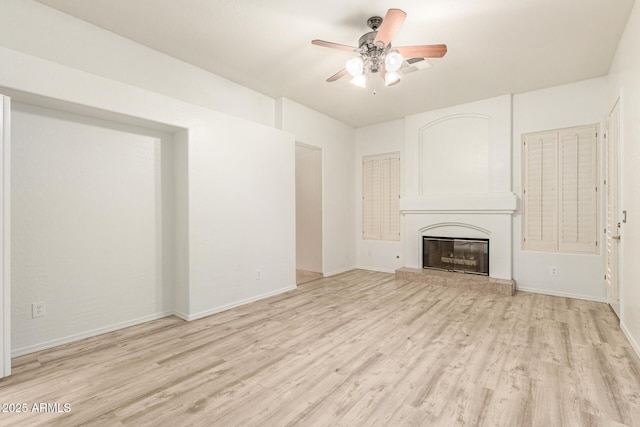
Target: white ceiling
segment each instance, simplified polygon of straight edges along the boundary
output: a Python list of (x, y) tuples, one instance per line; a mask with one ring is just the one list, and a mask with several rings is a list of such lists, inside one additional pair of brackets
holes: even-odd
[[(286, 97), (356, 127), (389, 120), (424, 111), (510, 93), (517, 93), (606, 75), (633, 4), (633, 0), (368, 0), (325, 0), (313, 2), (298, 0), (37, 0), (45, 4), (272, 97)], [(369, 30), (365, 22), (371, 15), (383, 16), (388, 8), (401, 8), (409, 15), (392, 43), (397, 46), (446, 43), (448, 47), (447, 56), (432, 61), (434, 67), (406, 75), (399, 85), (386, 88), (380, 79), (376, 96), (370, 89), (357, 88), (345, 77), (331, 84), (324, 80), (342, 68), (349, 54), (311, 45), (310, 41), (315, 38), (355, 46), (360, 36)]]

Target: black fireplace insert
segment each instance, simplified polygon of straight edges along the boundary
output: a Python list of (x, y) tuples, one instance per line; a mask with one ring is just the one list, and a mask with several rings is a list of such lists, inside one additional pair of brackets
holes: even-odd
[(460, 272), (489, 276), (489, 239), (463, 238), (458, 238), (427, 236), (423, 236), (423, 268)]

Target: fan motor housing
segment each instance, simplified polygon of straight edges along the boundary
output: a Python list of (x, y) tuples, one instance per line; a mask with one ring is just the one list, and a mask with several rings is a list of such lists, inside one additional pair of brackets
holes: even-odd
[(366, 33), (360, 37), (359, 42), (359, 47), (362, 48), (366, 45), (370, 47), (374, 46), (374, 40), (377, 34), (377, 31), (373, 31)]

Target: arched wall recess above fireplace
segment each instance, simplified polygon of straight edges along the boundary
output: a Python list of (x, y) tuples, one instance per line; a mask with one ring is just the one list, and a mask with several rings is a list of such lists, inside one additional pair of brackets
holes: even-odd
[(491, 163), (491, 121), (489, 116), (481, 114), (466, 113), (446, 116), (428, 123), (419, 129), (418, 156), (418, 190), (420, 195), (436, 193), (485, 193), (490, 191)]
[(405, 132), (403, 144), (403, 197), (428, 197), (446, 194), (451, 195), (474, 194), (479, 195), (511, 192), (511, 97), (507, 95), (489, 99), (409, 116), (405, 118)]
[(446, 222), (442, 223), (431, 224), (418, 230), (422, 236), (444, 236), (456, 238), (489, 238), (491, 234), (491, 231), (475, 225), (471, 224), (456, 222)]

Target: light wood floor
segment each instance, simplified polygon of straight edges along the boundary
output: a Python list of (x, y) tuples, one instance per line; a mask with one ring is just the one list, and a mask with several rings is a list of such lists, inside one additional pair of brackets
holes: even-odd
[(308, 271), (306, 270), (296, 269), (296, 284), (298, 285), (311, 281), (319, 279), (323, 277), (323, 274), (318, 272)]
[(71, 412), (58, 414), (0, 414), (0, 425), (38, 425), (213, 426), (401, 425), (596, 426), (640, 425), (640, 362), (616, 324), (617, 320), (605, 304), (526, 293), (505, 297), (395, 280), (391, 274), (355, 271), (301, 285), (297, 290), (189, 323), (172, 317), (14, 359), (12, 376), (0, 381), (0, 403), (70, 403)]

